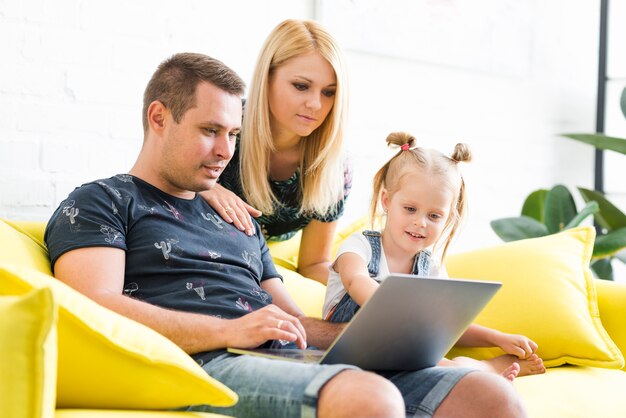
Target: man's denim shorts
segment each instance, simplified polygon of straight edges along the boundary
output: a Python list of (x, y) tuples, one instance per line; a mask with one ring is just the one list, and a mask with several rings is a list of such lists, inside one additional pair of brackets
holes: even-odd
[[(210, 375), (230, 388), (238, 394), (239, 402), (231, 408), (220, 408), (203, 405), (190, 406), (187, 410), (210, 412), (241, 417), (312, 417), (316, 417), (318, 395), (324, 384), (341, 371), (349, 369), (358, 370), (358, 368), (348, 365), (322, 365), (278, 360), (246, 355), (236, 355), (225, 353), (203, 365), (203, 369)], [(445, 367), (434, 367), (413, 372), (395, 372), (379, 373), (397, 386), (403, 395), (408, 416), (425, 417), (431, 416), (456, 383), (472, 369)]]

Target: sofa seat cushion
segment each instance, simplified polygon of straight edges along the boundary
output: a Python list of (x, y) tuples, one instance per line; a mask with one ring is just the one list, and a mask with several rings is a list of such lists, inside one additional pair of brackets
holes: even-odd
[(626, 386), (626, 373), (620, 370), (611, 370), (598, 368), (567, 365), (548, 369), (545, 374), (517, 378), (514, 382), (514, 386), (522, 398), (527, 408), (529, 417), (536, 418), (553, 418), (557, 417), (580, 418), (600, 417), (605, 418), (623, 418), (626, 414), (626, 398), (623, 391)]
[[(505, 332), (526, 335), (539, 345), (537, 353), (548, 367), (570, 364), (611, 368), (621, 368), (624, 364), (623, 356), (602, 325), (596, 297), (595, 281), (589, 268), (589, 263), (594, 245), (595, 231), (592, 227), (580, 227), (544, 237), (511, 242), (490, 248), (482, 249), (448, 257), (446, 261), (447, 270), (451, 277), (478, 279), (504, 282), (503, 286), (477, 318), (477, 323)], [(451, 355), (465, 355), (480, 359), (492, 357), (503, 353), (498, 349), (455, 349)]]
[(189, 412), (167, 411), (148, 411), (126, 410), (105, 410), (83, 409), (58, 409), (53, 418), (226, 418), (226, 416), (217, 414), (202, 412)]
[(56, 331), (57, 309), (51, 290), (43, 288), (31, 291), (22, 295), (14, 296), (0, 296), (0, 417), (23, 418), (39, 417), (50, 418), (54, 415), (57, 360), (57, 335)]

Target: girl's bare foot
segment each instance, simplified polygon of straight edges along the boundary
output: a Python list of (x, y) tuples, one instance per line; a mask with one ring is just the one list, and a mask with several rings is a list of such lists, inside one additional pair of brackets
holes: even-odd
[(524, 376), (545, 373), (545, 368), (542, 359), (535, 354), (533, 354), (526, 359), (519, 359), (513, 355), (507, 354), (483, 361), (490, 365), (496, 372), (504, 374), (512, 363), (518, 363), (520, 367), (518, 375), (519, 377)]
[(519, 363), (515, 362), (510, 365), (503, 371), (501, 373), (502, 376), (508, 380), (512, 382), (519, 374), (520, 370), (520, 366)]

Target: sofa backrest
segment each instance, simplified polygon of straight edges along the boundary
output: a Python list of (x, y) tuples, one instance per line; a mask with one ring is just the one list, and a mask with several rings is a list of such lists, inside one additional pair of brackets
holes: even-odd
[(0, 219), (0, 262), (7, 262), (23, 266), (30, 267), (48, 275), (52, 275), (47, 250), (43, 242), (43, 236), (45, 229), (46, 222), (17, 222)]

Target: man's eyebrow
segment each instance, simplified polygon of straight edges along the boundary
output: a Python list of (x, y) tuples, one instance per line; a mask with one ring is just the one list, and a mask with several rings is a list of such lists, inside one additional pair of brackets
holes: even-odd
[[(207, 126), (215, 128), (222, 130), (226, 130), (226, 127), (222, 124), (218, 122), (212, 121), (206, 121), (201, 123), (202, 126)], [(239, 126), (231, 129), (231, 131), (237, 131), (241, 130), (241, 126)]]

